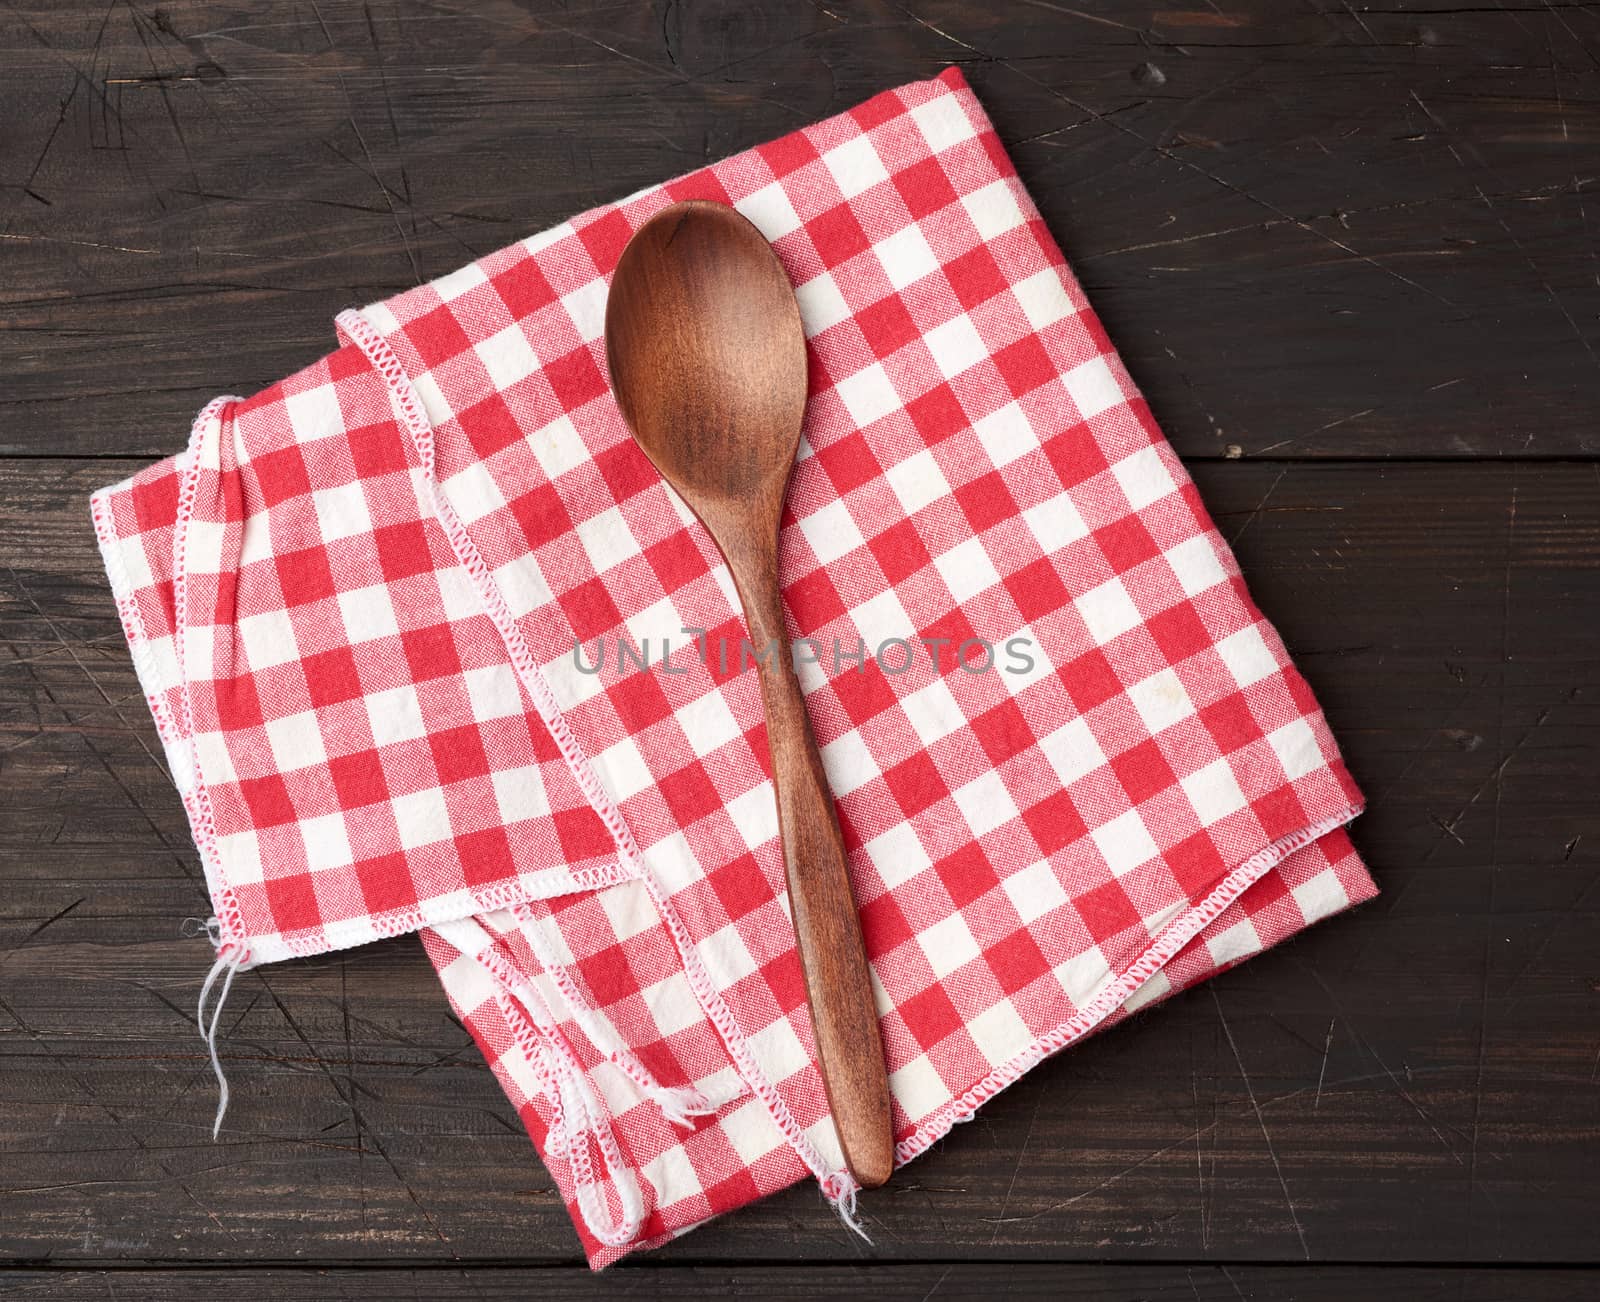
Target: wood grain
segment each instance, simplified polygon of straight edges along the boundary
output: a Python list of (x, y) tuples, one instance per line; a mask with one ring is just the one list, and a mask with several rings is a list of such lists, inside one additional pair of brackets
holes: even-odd
[(1144, 1302), (1236, 1302), (1245, 1299), (1345, 1302), (1353, 1296), (1384, 1302), (1583, 1302), (1596, 1296), (1592, 1279), (1576, 1269), (1533, 1273), (1507, 1269), (1374, 1268), (1328, 1267), (1292, 1270), (1254, 1265), (1020, 1265), (927, 1263), (918, 1265), (619, 1268), (599, 1276), (572, 1266), (521, 1270), (492, 1267), (391, 1271), (281, 1269), (194, 1272), (136, 1269), (106, 1273), (30, 1270), (15, 1273), (8, 1285), (21, 1295), (101, 1301), (109, 1289), (128, 1302), (235, 1293), (264, 1295), (282, 1302), (387, 1302), (399, 1292), (436, 1299), (517, 1300), (535, 1296), (547, 1302), (643, 1295), (664, 1302), (757, 1298), (779, 1302), (809, 1302), (818, 1297), (856, 1297), (867, 1293), (883, 1302), (927, 1302), (931, 1299), (996, 1298), (1100, 1302), (1136, 1298)]
[[(863, 1203), (875, 1259), (1304, 1260), (1295, 1219), (1316, 1261), (1591, 1261), (1594, 1172), (1600, 1165), (1596, 948), (1600, 839), (1593, 740), (1600, 665), (1591, 611), (1600, 601), (1600, 497), (1593, 467), (1575, 465), (1256, 463), (1198, 465), (1198, 487), (1321, 698), (1372, 805), (1355, 832), (1385, 893), (1379, 900), (1039, 1068)], [(351, 1260), (576, 1261), (571, 1227), (497, 1086), (444, 1005), (421, 948), (408, 939), (242, 976), (225, 1019), (224, 1049), (235, 1094), (220, 1146), (208, 1142), (213, 1082), (192, 1018), (207, 946), (179, 936), (179, 920), (205, 907), (197, 869), (83, 524), (85, 493), (127, 465), (43, 460), (0, 465), (0, 615), (9, 657), (0, 668), (0, 778), (8, 803), (0, 824), (0, 1152), (0, 1255), (26, 1260)], [(858, 1251), (811, 1189), (795, 1189), (706, 1227), (655, 1256), (671, 1261), (849, 1261)]]
[(849, 1171), (866, 1190), (883, 1186), (894, 1168), (894, 1142), (887, 1071), (869, 969), (839, 821), (795, 671), (780, 595), (778, 533), (807, 403), (808, 376), (804, 333), (792, 285), (769, 244), (750, 221), (728, 206), (694, 200), (665, 207), (641, 227), (621, 254), (608, 297), (604, 326), (608, 367), (618, 403), (642, 450), (707, 529), (727, 563), (738, 592), (760, 683), (792, 920), (828, 1106)]
[[(1578, 1298), (1596, 1296), (1594, 1209), (1600, 1163), (1600, 757), (1594, 740), (1600, 687), (1600, 361), (1595, 148), (1600, 136), (1600, 10), (1590, 3), (1077, 0), (1066, 4), (959, 0), (678, 0), (561, 4), (557, 0), (78, 3), (15, 0), (0, 9), (0, 902), (0, 1290), (58, 1295), (645, 1295), (961, 1296)], [(182, 445), (193, 412), (215, 392), (250, 392), (329, 350), (336, 310), (385, 296), (588, 208), (952, 64), (961, 64), (1132, 370), (1322, 701), (1372, 805), (1355, 832), (1385, 893), (1378, 901), (1039, 1068), (862, 1205), (875, 1248), (846, 1237), (811, 1189), (793, 1189), (594, 1281), (584, 1274), (566, 1213), (413, 940), (249, 974), (237, 984), (222, 1035), (236, 1097), (220, 1145), (206, 1138), (215, 1096), (192, 1016), (208, 950), (178, 927), (205, 907), (198, 866), (96, 564), (86, 492)]]
[(588, 208), (845, 108), (886, 87), (960, 63), (1180, 453), (1220, 457), (1228, 446), (1305, 455), (1557, 456), (1600, 451), (1593, 399), (1600, 334), (1594, 151), (1600, 136), (1600, 19), (1589, 4), (1343, 6), (1326, 0), (1227, 0), (1219, 5), (1113, 0), (1075, 4), (742, 0), (591, 4), (322, 0), (265, 14), (251, 4), (169, 0), (158, 6), (20, 1), (0, 11), (6, 77), (0, 81), (0, 376), (0, 446), (34, 454), (167, 454), (179, 448), (195, 411), (216, 392), (249, 393), (329, 350), (337, 310), (386, 296)]

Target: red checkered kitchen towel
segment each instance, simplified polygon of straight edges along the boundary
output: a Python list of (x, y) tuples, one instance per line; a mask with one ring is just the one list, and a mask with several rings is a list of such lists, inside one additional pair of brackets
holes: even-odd
[(889, 1059), (899, 1162), (909, 1161), (1041, 1059), (1137, 1007), (1205, 977), (1375, 892), (1343, 829), (1361, 804), (1319, 710), (1128, 377), (961, 74), (953, 70), (500, 250), (445, 277), (338, 319), (339, 349), (250, 399), (219, 399), (201, 413), (186, 451), (94, 496), (93, 517), (127, 636), (202, 856), (216, 911), (217, 975), (418, 929), (453, 1006), (472, 1031), (551, 1169), (596, 1268), (808, 1176), (848, 1215), (855, 1192), (827, 1113), (790, 925), (760, 696), (734, 591), (712, 543), (635, 446), (606, 385), (602, 327), (608, 279), (630, 234), (664, 204), (692, 197), (733, 204), (768, 236), (796, 287), (809, 346), (812, 396), (781, 538), (781, 575), (811, 716), (845, 833)]

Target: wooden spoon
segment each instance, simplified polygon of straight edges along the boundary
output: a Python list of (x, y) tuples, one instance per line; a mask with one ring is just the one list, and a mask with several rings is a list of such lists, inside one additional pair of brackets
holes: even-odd
[(807, 360), (798, 306), (788, 277), (758, 228), (730, 207), (705, 201), (675, 203), (648, 221), (627, 245), (616, 269), (606, 310), (605, 335), (613, 391), (640, 447), (710, 532), (730, 568), (756, 649), (776, 648), (758, 661), (793, 919), (826, 1093), (848, 1167), (863, 1188), (882, 1185), (894, 1167), (890, 1099), (875, 1004), (838, 821), (792, 665), (776, 574), (780, 512), (795, 458), (807, 399)]

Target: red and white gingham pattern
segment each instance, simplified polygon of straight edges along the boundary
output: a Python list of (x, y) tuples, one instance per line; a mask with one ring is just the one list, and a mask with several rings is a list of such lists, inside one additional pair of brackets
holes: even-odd
[[(554, 994), (513, 996), (513, 981), (553, 990), (543, 965), (532, 961), (513, 972), (492, 951), (529, 922), (506, 911), (422, 931), (423, 940), (457, 1014), (468, 1027), (541, 1152), (571, 1212), (591, 1264), (598, 1269), (632, 1251), (657, 1246), (711, 1218), (807, 1178), (811, 1174), (759, 1098), (711, 1088), (702, 1096), (717, 1108), (714, 1119), (698, 1121), (687, 1132), (667, 1122), (659, 1103), (628, 1082), (599, 1045), (632, 1027), (616, 1025), (598, 1042), (579, 1024), (573, 1007)], [(1223, 970), (1325, 917), (1372, 896), (1373, 886), (1342, 829), (1289, 854), (1278, 867), (1230, 904), (1095, 1030)], [(973, 1035), (993, 1057), (989, 1071), (974, 1063), (971, 1085), (957, 1092), (935, 1091), (943, 1098), (914, 1129), (901, 1128), (898, 1161), (911, 1160), (1029, 1068), (1083, 1034), (1068, 1020), (1050, 1034), (1032, 1039), (1020, 1031), (1003, 1040), (980, 1026)], [(596, 1119), (564, 1124), (561, 1081), (604, 1097), (606, 1110)], [(590, 1184), (580, 1184), (568, 1153), (579, 1143), (589, 1150)], [(602, 1138), (629, 1156), (615, 1175), (603, 1166)], [(637, 1188), (644, 1196), (630, 1223), (623, 1199)], [(587, 1079), (564, 1069), (570, 1052), (587, 1064)], [(550, 1007), (561, 1009), (561, 1035), (549, 1035)], [(546, 1031), (536, 1032), (524, 1002), (539, 1009)], [(904, 1109), (904, 1074), (896, 1082), (896, 1102)], [(585, 1211), (585, 1201), (605, 1200), (599, 1214)], [(601, 1240), (591, 1226), (620, 1229)]]
[[(743, 621), (714, 547), (634, 445), (606, 386), (601, 335), (608, 276), (632, 231), (669, 201), (696, 196), (734, 204), (768, 235), (795, 284), (810, 345), (812, 395), (780, 548), (792, 627), (824, 649), (801, 677), (844, 829), (879, 997), (903, 1162), (1042, 1057), (1131, 1007), (1210, 974), (1373, 891), (1341, 828), (1360, 803), (1317, 707), (1110, 346), (969, 89), (954, 70), (499, 251), (446, 277), (340, 319), (340, 351), (253, 399), (203, 412), (188, 453), (95, 496), (95, 517), (127, 632), (206, 861), (227, 953), (248, 964), (419, 927), (446, 987), (540, 1144), (597, 1265), (812, 1173), (835, 1198), (850, 1191), (815, 1064), (787, 907), (757, 683), (737, 662)], [(652, 650), (650, 672), (622, 671), (617, 637)], [(829, 653), (888, 644), (882, 662), (855, 669)], [(976, 637), (998, 647), (988, 673), (960, 662)]]
[(128, 635), (202, 853), (225, 945), (248, 965), (351, 945), (539, 895), (593, 887), (623, 878), (609, 835), (536, 713), (529, 712), (497, 631), (481, 607), (436, 518), (422, 509), (418, 451), (393, 418), (387, 389), (357, 348), (346, 347), (249, 400), (209, 405), (197, 421), (189, 450), (95, 496), (93, 513)]

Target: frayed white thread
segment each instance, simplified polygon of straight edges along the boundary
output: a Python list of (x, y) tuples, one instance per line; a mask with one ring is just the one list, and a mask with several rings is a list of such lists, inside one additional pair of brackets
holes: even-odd
[(678, 1088), (656, 1085), (643, 1087), (643, 1092), (658, 1108), (662, 1116), (668, 1123), (686, 1129), (693, 1129), (696, 1124), (695, 1118), (713, 1115), (718, 1111), (718, 1107), (707, 1099), (700, 1091), (690, 1088)]
[[(197, 919), (185, 919), (184, 926), (186, 931), (192, 922), (201, 925), (214, 946), (218, 946), (217, 957), (202, 986), (197, 1003), (197, 1025), (209, 1051), (211, 1064), (218, 1084), (218, 1103), (211, 1137), (216, 1140), (229, 1103), (230, 1094), (228, 1082), (221, 1065), (217, 1045), (217, 1039), (222, 1011), (242, 962), (229, 946), (220, 945), (220, 922), (215, 916), (202, 923)], [(206, 1013), (208, 999), (219, 975), (223, 977), (222, 986), (208, 1023)]]
[(863, 1227), (857, 1213), (857, 1199), (858, 1187), (853, 1185), (836, 1197), (830, 1196), (824, 1188), (824, 1195), (842, 1224), (869, 1245), (876, 1246)]

